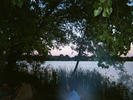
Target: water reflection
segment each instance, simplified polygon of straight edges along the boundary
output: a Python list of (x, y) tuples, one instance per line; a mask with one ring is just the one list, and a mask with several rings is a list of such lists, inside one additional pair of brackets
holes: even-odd
[[(107, 69), (103, 69), (103, 68), (97, 66), (97, 63), (99, 62), (93, 61), (81, 61), (79, 64), (78, 70), (79, 69), (83, 71), (90, 70), (88, 71), (93, 71), (94, 69), (101, 73), (101, 74), (105, 76), (110, 77), (111, 80), (115, 80), (115, 81), (120, 78), (119, 77), (120, 70), (116, 70), (112, 65), (111, 67)], [(45, 63), (41, 65), (42, 67), (49, 66), (49, 67), (54, 69), (57, 70), (65, 70), (66, 72), (70, 72), (74, 69), (76, 62), (74, 61), (46, 61)], [(132, 65), (133, 67), (133, 62), (125, 62), (124, 64), (124, 68), (127, 73), (132, 76), (133, 76), (133, 69)]]

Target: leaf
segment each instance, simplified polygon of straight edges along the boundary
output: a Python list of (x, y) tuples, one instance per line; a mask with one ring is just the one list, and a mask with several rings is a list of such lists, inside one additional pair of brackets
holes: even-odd
[(24, 0), (18, 0), (17, 6), (21, 8), (23, 4)]
[(112, 8), (110, 8), (112, 7), (108, 8), (106, 12), (107, 12), (109, 16), (112, 12)]
[(12, 0), (12, 4), (15, 5), (16, 5), (16, 1), (14, 0)]
[(103, 17), (108, 17), (108, 15), (105, 9), (102, 14)]
[(111, 15), (112, 11), (112, 8), (110, 6), (109, 8), (105, 8), (102, 14), (104, 16), (102, 17), (107, 17)]
[(12, 4), (15, 6), (17, 6), (21, 8), (25, 0), (12, 0)]
[(102, 11), (102, 7), (98, 7), (100, 8), (94, 10), (94, 16), (96, 16), (100, 15), (100, 14)]
[(101, 3), (103, 3), (107, 0), (100, 0)]

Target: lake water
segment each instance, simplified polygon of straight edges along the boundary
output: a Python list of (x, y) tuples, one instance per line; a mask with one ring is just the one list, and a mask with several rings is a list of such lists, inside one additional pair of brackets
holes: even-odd
[[(96, 61), (80, 61), (79, 64), (78, 69), (85, 71), (88, 70), (93, 71), (94, 69), (101, 73), (101, 74), (106, 76), (113, 80), (117, 80), (119, 78), (119, 74), (120, 70), (116, 70), (113, 66), (109, 66), (111, 67), (107, 69), (99, 67), (98, 66), (97, 64), (99, 63)], [(76, 61), (46, 61), (45, 63), (40, 66), (45, 67), (47, 66), (56, 70), (64, 70), (68, 72), (72, 71), (74, 68), (76, 64)], [(133, 62), (128, 62), (130, 61), (124, 63), (125, 72), (126, 70), (128, 74), (132, 76), (133, 76)]]

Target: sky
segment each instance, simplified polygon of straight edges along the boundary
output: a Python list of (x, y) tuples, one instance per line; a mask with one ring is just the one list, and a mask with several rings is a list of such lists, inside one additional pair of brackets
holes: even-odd
[[(75, 56), (76, 54), (77, 56), (77, 52), (71, 49), (71, 46), (66, 46), (62, 47), (61, 45), (60, 49), (62, 50), (54, 49), (52, 49), (51, 52), (52, 55), (57, 56), (61, 54), (63, 54), (65, 57), (65, 55), (69, 55), (71, 57)], [(127, 57), (132, 57), (133, 55), (133, 44), (131, 44), (130, 49), (127, 55)], [(87, 55), (92, 55), (90, 53)]]
[(65, 47), (61, 46), (60, 49), (62, 50), (56, 49), (52, 49), (51, 52), (52, 55), (57, 56), (61, 54), (63, 54), (65, 57), (65, 55), (69, 55), (71, 57), (75, 56), (76, 54), (77, 56), (77, 52), (71, 49), (71, 45), (69, 46), (63, 46)]
[(129, 57), (133, 56), (133, 44), (131, 44), (130, 49), (130, 50), (127, 55)]

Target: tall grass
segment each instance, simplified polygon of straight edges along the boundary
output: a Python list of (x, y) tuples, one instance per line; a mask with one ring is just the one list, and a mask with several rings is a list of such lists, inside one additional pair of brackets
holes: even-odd
[(103, 76), (98, 72), (96, 70), (92, 71), (83, 72), (83, 71), (78, 70), (75, 75), (71, 76), (71, 73), (70, 75), (66, 75), (68, 74), (64, 72), (59, 72), (60, 91), (60, 95), (61, 99), (59, 100), (65, 100), (66, 96), (67, 98), (68, 93), (67, 89), (67, 85), (69, 85), (72, 90), (76, 90), (79, 94), (81, 98), (81, 100), (129, 100), (129, 92), (128, 88), (121, 83), (118, 84), (109, 80), (110, 79)]
[(75, 90), (80, 95), (81, 99), (82, 100), (133, 100), (133, 92), (129, 90), (126, 86), (121, 83), (118, 83), (110, 81), (109, 78), (103, 76), (98, 72), (96, 70), (92, 71), (87, 71), (85, 72), (81, 70), (77, 70), (77, 71), (73, 76), (71, 72), (69, 73), (66, 72), (61, 70), (56, 71), (52, 69), (45, 67), (47, 68), (38, 68), (37, 71), (34, 69), (30, 71), (22, 69), (17, 72), (5, 73), (4, 72), (0, 73), (0, 84), (6, 83), (9, 84), (10, 87), (14, 88), (18, 87), (24, 82), (31, 84), (31, 85), (33, 89), (33, 95), (32, 100), (66, 100), (67, 97), (70, 91), (68, 89), (68, 85), (71, 90)]

